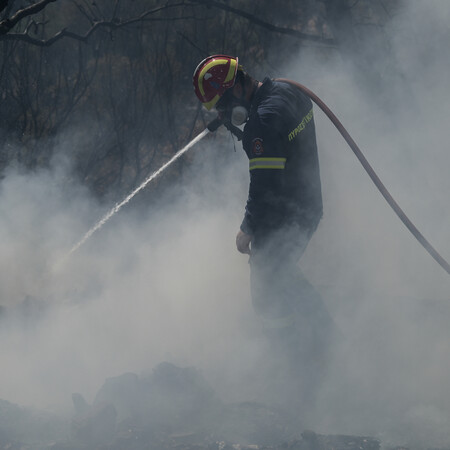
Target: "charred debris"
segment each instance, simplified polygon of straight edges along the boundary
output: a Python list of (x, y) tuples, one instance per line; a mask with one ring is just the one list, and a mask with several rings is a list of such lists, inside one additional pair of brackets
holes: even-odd
[(372, 437), (339, 435), (327, 435), (301, 429), (301, 425), (291, 416), (282, 411), (259, 403), (247, 402), (228, 404), (221, 400), (201, 374), (194, 367), (180, 368), (170, 363), (164, 362), (155, 367), (151, 374), (141, 377), (133, 373), (125, 373), (117, 377), (107, 378), (90, 405), (79, 392), (72, 394), (73, 412), (69, 418), (21, 407), (0, 399), (0, 450), (156, 450), (161, 449), (210, 450), (281, 449), (304, 450), (376, 450), (382, 449), (380, 440)]

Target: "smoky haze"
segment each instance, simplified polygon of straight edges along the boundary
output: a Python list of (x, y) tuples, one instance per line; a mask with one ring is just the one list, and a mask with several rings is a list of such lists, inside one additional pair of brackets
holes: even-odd
[[(71, 408), (71, 392), (81, 392), (90, 402), (106, 378), (128, 372), (145, 373), (162, 361), (198, 368), (222, 398), (229, 400), (264, 400), (264, 378), (258, 370), (265, 351), (264, 339), (250, 302), (248, 260), (234, 249), (234, 239), (242, 218), (248, 187), (247, 161), (239, 145), (236, 153), (227, 133), (207, 137), (188, 153), (193, 162), (180, 181), (148, 209), (140, 203), (125, 207), (58, 269), (51, 268), (102, 215), (102, 209), (83, 187), (64, 188), (71, 162), (55, 160), (52, 169), (25, 175), (10, 169), (0, 184), (0, 228), (2, 247), (0, 298), (6, 312), (0, 322), (2, 372), (0, 397), (15, 403), (66, 411)], [(333, 348), (329, 369), (318, 395), (316, 410), (308, 416), (308, 427), (322, 432), (367, 434), (379, 437), (385, 443), (449, 445), (450, 396), (446, 384), (450, 374), (449, 359), (450, 278), (416, 241), (385, 202), (347, 145), (327, 118), (315, 107), (325, 215), (299, 266), (321, 294), (343, 337)], [(322, 60), (313, 49), (302, 51), (293, 61), (270, 75), (287, 77), (303, 83), (321, 97), (339, 117), (400, 206), (446, 260), (450, 259), (448, 195), (450, 191), (448, 141), (450, 104), (448, 96), (450, 4), (436, 0), (429, 2), (411, 2), (406, 12), (398, 15), (386, 31), (395, 56), (395, 71), (382, 49), (369, 51), (384, 76), (376, 89), (364, 82), (345, 57)], [(67, 137), (62, 145), (68, 148), (77, 144)], [(31, 306), (23, 311), (25, 298)]]
[[(406, 229), (378, 192), (352, 153), (327, 119), (315, 109), (324, 191), (324, 218), (300, 265), (311, 280), (319, 288), (345, 337), (343, 343), (335, 353), (334, 369), (329, 372), (328, 386), (324, 388), (318, 420), (328, 429), (381, 433), (387, 445), (389, 439), (417, 444), (433, 441), (442, 445), (448, 438), (445, 423), (448, 419), (448, 396), (445, 385), (449, 367), (445, 355), (450, 341), (446, 323), (450, 312), (448, 275), (437, 265)], [(374, 54), (374, 42), (369, 42), (366, 51), (373, 59), (374, 69), (385, 76), (377, 88), (356, 77), (349, 60), (341, 59), (333, 66), (323, 66), (317, 71), (307, 69), (307, 85), (322, 97), (341, 119), (391, 193), (416, 225), (442, 253), (447, 260), (450, 256), (448, 243), (449, 215), (445, 198), (449, 191), (448, 168), (448, 128), (442, 124), (448, 116), (448, 82), (444, 74), (448, 72), (448, 21), (450, 10), (447, 2), (411, 2), (408, 10), (397, 16), (386, 31), (394, 51), (397, 76), (393, 76), (392, 60), (388, 60), (385, 48)], [(312, 58), (288, 68), (290, 78), (297, 79)]]

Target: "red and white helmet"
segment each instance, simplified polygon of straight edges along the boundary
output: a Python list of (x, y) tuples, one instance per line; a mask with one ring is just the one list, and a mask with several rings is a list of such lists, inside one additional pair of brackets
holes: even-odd
[(208, 110), (214, 107), (226, 90), (234, 86), (235, 81), (238, 68), (238, 58), (225, 55), (215, 55), (205, 58), (196, 68), (193, 75), (193, 82), (196, 95), (206, 108)]

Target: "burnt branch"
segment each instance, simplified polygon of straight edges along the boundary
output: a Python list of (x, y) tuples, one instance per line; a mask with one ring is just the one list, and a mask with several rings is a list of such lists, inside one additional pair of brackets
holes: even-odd
[(28, 27), (23, 33), (10, 33), (9, 31), (23, 18), (40, 11), (45, 8), (48, 3), (58, 1), (56, 0), (42, 0), (42, 1), (29, 7), (19, 11), (11, 18), (0, 22), (0, 40), (10, 40), (21, 41), (38, 46), (44, 47), (52, 45), (57, 41), (63, 38), (68, 38), (84, 42), (86, 42), (95, 31), (101, 28), (106, 28), (112, 30), (148, 21), (170, 21), (191, 19), (193, 17), (157, 18), (149, 17), (165, 10), (177, 8), (181, 6), (185, 6), (185, 2), (170, 4), (155, 8), (144, 12), (138, 16), (129, 19), (123, 20), (114, 17), (110, 20), (101, 20), (93, 21), (92, 25), (86, 33), (80, 34), (70, 31), (65, 28), (61, 30), (48, 39), (39, 39), (30, 35)]
[[(0, 37), (7, 34), (21, 21), (25, 18), (33, 15), (45, 9), (47, 5), (58, 0), (42, 0), (29, 6), (21, 9), (15, 13), (12, 17), (4, 19), (0, 23)], [(3, 9), (7, 7), (8, 1), (2, 1)]]
[(288, 35), (295, 37), (302, 40), (306, 40), (315, 42), (331, 44), (331, 45), (335, 44), (335, 39), (325, 38), (321, 36), (304, 33), (291, 28), (280, 27), (265, 21), (257, 17), (253, 14), (241, 10), (215, 0), (190, 0), (190, 2), (204, 5), (209, 8), (212, 7), (223, 10), (242, 17), (254, 24), (264, 28), (272, 32)]
[[(64, 38), (68, 38), (84, 42), (86, 42), (93, 33), (100, 28), (106, 28), (112, 30), (138, 23), (142, 23), (148, 21), (174, 21), (178, 20), (195, 19), (192, 17), (178, 17), (172, 18), (168, 17), (154, 18), (152, 16), (163, 11), (167, 10), (195, 4), (204, 5), (209, 8), (214, 7), (244, 18), (254, 24), (275, 33), (293, 36), (298, 39), (331, 45), (335, 44), (334, 39), (325, 38), (321, 36), (306, 33), (290, 28), (281, 27), (265, 21), (252, 14), (224, 3), (214, 0), (192, 0), (171, 4), (166, 4), (144, 12), (138, 16), (124, 20), (116, 17), (117, 2), (116, 2), (113, 15), (111, 19), (99, 20), (94, 18), (90, 18), (91, 26), (84, 34), (75, 33), (65, 28), (55, 34), (47, 39), (40, 39), (33, 36), (30, 32), (32, 27), (28, 27), (24, 32), (16, 33), (11, 33), (11, 30), (23, 19), (41, 11), (50, 3), (58, 1), (59, 0), (42, 0), (20, 10), (10, 18), (5, 19), (0, 22), (0, 40), (10, 40), (23, 41), (33, 45), (44, 47), (52, 45), (57, 41)], [(7, 6), (9, 0), (0, 0), (0, 11)]]

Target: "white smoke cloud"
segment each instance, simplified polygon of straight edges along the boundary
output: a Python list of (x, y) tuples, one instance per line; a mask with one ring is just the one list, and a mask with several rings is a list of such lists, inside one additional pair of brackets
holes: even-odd
[[(261, 331), (251, 306), (247, 258), (235, 251), (234, 240), (246, 199), (248, 177), (244, 152), (233, 153), (231, 141), (207, 139), (192, 150), (196, 160), (178, 187), (146, 213), (125, 207), (59, 268), (51, 268), (103, 214), (103, 209), (81, 188), (64, 189), (67, 173), (58, 169), (23, 175), (10, 172), (0, 183), (0, 238), (3, 244), (0, 277), (0, 303), (8, 307), (5, 320), (0, 321), (1, 359), (0, 398), (26, 405), (69, 407), (71, 392), (82, 392), (90, 402), (105, 378), (129, 371), (140, 373), (165, 360), (198, 368), (226, 400), (257, 398), (259, 386), (251, 383), (262, 357)], [(450, 315), (449, 277), (414, 239), (378, 192), (351, 151), (330, 122), (316, 107), (315, 111), (324, 198), (324, 217), (299, 266), (320, 292), (344, 338), (336, 347), (327, 378), (319, 395), (318, 409), (307, 424), (316, 431), (377, 435), (385, 443), (429, 442), (448, 445), (449, 395), (445, 385), (450, 373), (447, 357), (450, 339), (447, 323)], [(445, 75), (449, 70), (445, 37), (450, 9), (446, 1), (412, 2), (410, 8), (393, 22), (389, 30), (398, 65), (403, 72), (411, 97), (400, 94), (394, 108), (381, 109), (379, 98), (371, 100), (345, 63), (337, 58), (330, 63), (303, 51), (298, 64), (292, 64), (276, 75), (300, 81), (319, 95), (335, 112), (407, 215), (446, 259), (450, 259), (448, 194), (450, 190), (448, 144), (449, 105)], [(28, 295), (44, 302), (45, 312), (18, 319), (17, 307)], [(394, 92), (389, 77), (386, 92)]]
[[(177, 200), (167, 204), (161, 198), (156, 207), (146, 213), (124, 208), (61, 265), (60, 260), (95, 221), (101, 218), (101, 210), (83, 191), (75, 192), (61, 189), (65, 179), (57, 170), (27, 175), (9, 174), (2, 182), (0, 204), (3, 212), (0, 225), (4, 247), (1, 276), (1, 296), (6, 316), (1, 325), (3, 365), (0, 398), (26, 405), (68, 405), (72, 391), (79, 391), (91, 399), (106, 377), (129, 371), (149, 370), (164, 359), (182, 365), (193, 365), (210, 372), (210, 377), (223, 379), (238, 367), (237, 360), (251, 358), (252, 343), (241, 345), (243, 336), (251, 334), (255, 319), (251, 310), (248, 282), (248, 263), (234, 250), (234, 236), (240, 224), (247, 187), (247, 171), (242, 154), (227, 149), (227, 156), (210, 138), (195, 149), (194, 165), (185, 176), (185, 186), (175, 188)], [(40, 316), (30, 308), (30, 317), (23, 318), (23, 300), (28, 296), (45, 310)], [(221, 160), (220, 173), (211, 172), (217, 170), (217, 159)], [(13, 316), (16, 322), (14, 327), (10, 322)]]
[[(315, 426), (327, 432), (365, 433), (379, 436), (385, 444), (446, 445), (450, 440), (446, 424), (450, 415), (445, 379), (450, 375), (446, 356), (450, 343), (447, 324), (450, 313), (450, 277), (420, 245), (400, 221), (377, 190), (343, 139), (316, 106), (315, 111), (324, 198), (324, 218), (301, 263), (301, 267), (322, 294), (344, 336), (343, 342), (334, 350), (334, 362), (321, 395)], [(388, 31), (395, 58), (403, 75), (402, 81), (385, 76), (375, 97), (368, 97), (367, 90), (345, 60), (330, 65), (305, 52), (299, 63), (288, 67), (289, 77), (305, 84), (325, 101), (342, 121), (390, 192), (413, 222), (445, 259), (450, 260), (449, 233), (450, 213), (447, 207), (450, 189), (448, 175), (449, 160), (448, 151), (448, 89), (445, 75), (448, 71), (448, 47), (443, 37), (448, 35), (447, 19), (450, 11), (448, 2), (413, 2), (392, 22)], [(380, 54), (379, 61), (387, 63)]]

